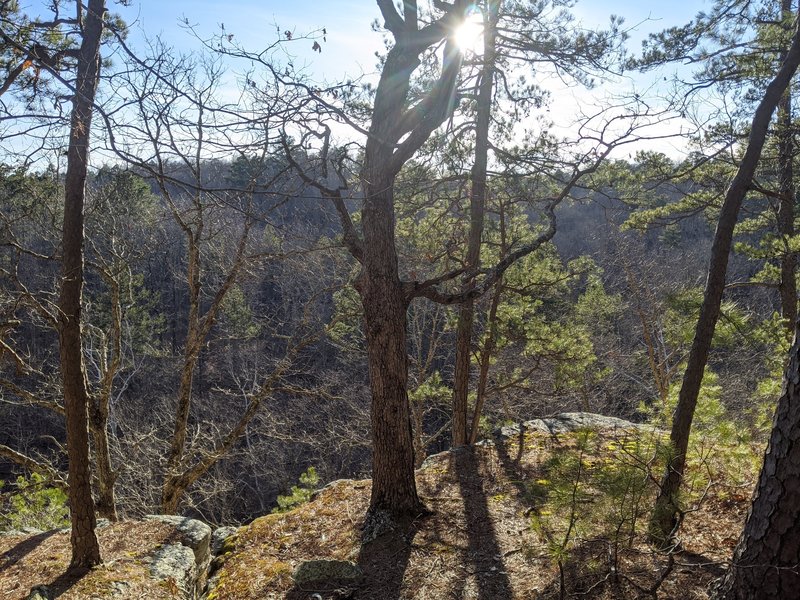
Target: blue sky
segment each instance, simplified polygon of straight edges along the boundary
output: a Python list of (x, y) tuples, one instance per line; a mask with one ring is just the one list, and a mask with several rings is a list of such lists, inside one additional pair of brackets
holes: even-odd
[[(246, 48), (256, 50), (275, 40), (277, 31), (291, 30), (298, 35), (325, 27), (328, 35), (321, 54), (312, 52), (310, 42), (294, 44), (291, 49), (301, 64), (305, 63), (317, 78), (333, 80), (345, 74), (354, 75), (375, 70), (375, 51), (382, 49), (382, 35), (371, 30), (371, 23), (381, 16), (374, 0), (134, 0), (129, 8), (108, 1), (112, 10), (120, 13), (132, 27), (132, 45), (136, 45), (143, 35), (152, 36), (160, 35), (170, 45), (189, 51), (198, 44), (180, 23), (186, 17), (200, 35), (210, 36), (217, 32), (221, 23)], [(623, 0), (579, 0), (572, 11), (586, 27), (598, 27), (606, 24), (611, 13), (623, 16), (628, 27), (637, 26), (631, 34), (630, 49), (635, 54), (647, 33), (686, 22), (698, 11), (709, 7), (709, 1), (673, 0), (669, 2), (650, 0), (631, 2)], [(21, 0), (20, 4), (29, 14), (45, 14), (46, 0)]]
[[(274, 42), (280, 32), (291, 30), (296, 37), (325, 28), (327, 34), (320, 53), (313, 53), (311, 40), (297, 40), (289, 46), (295, 68), (305, 65), (307, 74), (319, 81), (337, 81), (344, 77), (375, 73), (377, 60), (374, 53), (383, 48), (383, 34), (372, 30), (371, 23), (381, 16), (374, 0), (134, 0), (128, 8), (108, 0), (112, 10), (120, 13), (131, 28), (129, 44), (135, 48), (143, 43), (143, 38), (159, 36), (168, 44), (188, 53), (202, 45), (182, 23), (187, 19), (200, 37), (212, 37), (224, 23), (226, 33), (234, 35), (237, 42), (249, 50), (256, 51)], [(636, 54), (648, 33), (684, 23), (698, 11), (709, 8), (709, 1), (673, 0), (669, 2), (648, 0), (632, 3), (621, 0), (579, 0), (572, 11), (577, 21), (587, 28), (604, 27), (612, 14), (624, 16), (626, 27), (637, 27), (631, 34), (629, 52)], [(650, 87), (640, 76), (605, 84), (592, 92), (575, 88), (551, 88), (556, 99), (547, 114), (566, 136), (573, 127), (578, 112), (591, 107), (605, 93), (622, 93), (635, 87), (638, 91)], [(45, 8), (48, 0), (20, 0), (21, 8), (30, 14), (49, 16)], [(665, 141), (658, 148), (672, 155), (676, 149)], [(659, 125), (662, 134), (674, 125), (665, 122)], [(658, 87), (663, 78), (660, 74), (653, 79)], [(244, 65), (234, 67), (240, 71)]]
[[(310, 42), (293, 45), (292, 49), (317, 77), (334, 79), (345, 73), (352, 75), (375, 70), (374, 52), (382, 47), (381, 34), (371, 31), (371, 23), (381, 15), (373, 0), (292, 0), (288, 1), (262, 0), (140, 0), (127, 8), (118, 6), (113, 9), (122, 13), (126, 20), (151, 36), (160, 34), (170, 43), (180, 48), (190, 49), (195, 42), (179, 23), (185, 16), (201, 35), (210, 35), (216, 32), (220, 23), (246, 47), (255, 50), (274, 40), (277, 26), (281, 31), (292, 30), (298, 35), (325, 27), (328, 34), (321, 54), (312, 53)], [(627, 2), (623, 0), (584, 0), (577, 3), (573, 11), (578, 19), (588, 27), (603, 26), (611, 14), (624, 15), (627, 27), (637, 25), (637, 30), (632, 32), (630, 48), (634, 52), (639, 49), (641, 39), (649, 32), (685, 22), (698, 11), (709, 6), (707, 2), (692, 2), (688, 0)], [(40, 0), (23, 0), (23, 4), (37, 5)]]

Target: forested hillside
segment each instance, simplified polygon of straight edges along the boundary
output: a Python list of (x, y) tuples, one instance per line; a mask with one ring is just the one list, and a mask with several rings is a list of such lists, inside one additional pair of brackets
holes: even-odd
[[(793, 99), (800, 55), (800, 18), (792, 2), (715, 1), (690, 21), (661, 30), (611, 14), (604, 28), (583, 23), (580, 8), (559, 2), (510, 0), (374, 3), (375, 34), (383, 40), (371, 71), (339, 78), (313, 71), (314, 59), (336, 51), (336, 31), (299, 21), (272, 27), (255, 48), (221, 23), (215, 33), (184, 19), (185, 51), (127, 21), (131, 2), (59, 1), (38, 7), (0, 0), (0, 527), (15, 545), (0, 545), (0, 570), (14, 568), (21, 587), (0, 579), (0, 592), (15, 598), (101, 593), (151, 596), (397, 598), (678, 597), (686, 584), (695, 598), (800, 598), (800, 426), (795, 163), (798, 157)], [(159, 584), (101, 579), (137, 526), (158, 549), (180, 538), (196, 576), (183, 581), (149, 568)], [(433, 556), (430, 569), (463, 569), (476, 580), (459, 588), (420, 576)], [(262, 578), (238, 587), (244, 573), (265, 544), (278, 544)], [(38, 583), (27, 563), (36, 553), (71, 556)], [(341, 574), (303, 575), (306, 562), (331, 560), (349, 569), (344, 588), (333, 585)], [(411, 567), (383, 576), (377, 556), (391, 562), (399, 553)], [(228, 534), (197, 543), (201, 521)], [(141, 547), (131, 573), (156, 560)], [(463, 513), (445, 507), (463, 499)]]

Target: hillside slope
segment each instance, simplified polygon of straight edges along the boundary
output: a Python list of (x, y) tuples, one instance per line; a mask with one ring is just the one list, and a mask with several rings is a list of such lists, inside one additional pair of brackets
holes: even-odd
[(505, 429), (493, 443), (446, 452), (429, 458), (417, 474), (420, 493), (432, 513), (362, 544), (361, 524), (369, 501), (370, 481), (337, 481), (322, 490), (313, 501), (291, 512), (258, 518), (231, 539), (212, 576), (207, 600), (322, 599), (421, 599), (469, 598), (488, 600), (573, 597), (590, 598), (704, 598), (730, 557), (747, 508), (749, 481), (733, 485), (717, 479), (712, 462), (704, 460), (696, 466), (688, 502), (703, 500), (686, 517), (680, 551), (670, 555), (655, 553), (645, 543), (643, 532), (654, 489), (650, 475), (658, 473), (657, 458), (661, 434), (612, 419), (562, 415), (558, 418)]
[(643, 598), (703, 599), (726, 567), (742, 524), (752, 486), (751, 468), (735, 482), (730, 474), (756, 462), (741, 459), (758, 450), (727, 447), (710, 438), (700, 439), (688, 473), (687, 510), (680, 548), (670, 554), (654, 552), (645, 542), (646, 517), (654, 495), (654, 475), (660, 473), (664, 433), (616, 419), (583, 413), (565, 413), (554, 418), (531, 421), (499, 430), (492, 441), (431, 456), (417, 473), (419, 491), (432, 513), (365, 539), (362, 524), (369, 501), (370, 481), (339, 480), (319, 491), (311, 501), (288, 513), (266, 515), (239, 529), (221, 528), (212, 534), (211, 528), (196, 520), (167, 516), (104, 525), (98, 530), (105, 564), (74, 580), (63, 575), (69, 560), (69, 530), (0, 535), (0, 600), (87, 599), (325, 600), (460, 599), (495, 600), (562, 598), (610, 599)]

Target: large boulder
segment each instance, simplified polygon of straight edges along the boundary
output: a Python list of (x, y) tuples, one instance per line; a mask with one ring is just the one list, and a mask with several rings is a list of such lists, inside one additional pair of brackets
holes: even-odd
[(502, 439), (516, 436), (524, 432), (540, 432), (553, 435), (567, 433), (585, 429), (598, 430), (654, 430), (652, 425), (635, 423), (619, 418), (585, 412), (569, 412), (559, 414), (553, 417), (535, 419), (503, 427), (495, 432), (495, 436)]
[(158, 549), (152, 556), (149, 569), (151, 577), (165, 582), (168, 588), (174, 588), (180, 591), (183, 598), (194, 600), (198, 594), (198, 569), (192, 549), (179, 543), (165, 545)]
[(172, 581), (190, 599), (198, 598), (204, 587), (208, 568), (211, 558), (211, 541), (212, 531), (210, 526), (198, 520), (174, 515), (148, 515), (144, 519), (158, 521), (173, 526), (178, 536), (178, 543), (165, 545), (154, 554), (150, 568), (152, 576), (168, 582)]

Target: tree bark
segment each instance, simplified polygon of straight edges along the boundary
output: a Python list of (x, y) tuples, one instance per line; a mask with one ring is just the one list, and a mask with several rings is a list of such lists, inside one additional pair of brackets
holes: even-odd
[[(470, 209), (470, 227), (466, 263), (468, 281), (474, 281), (473, 275), (480, 265), (481, 240), (484, 226), (484, 217), (487, 194), (487, 169), (495, 58), (496, 27), (499, 13), (499, 0), (489, 0), (484, 16), (483, 61), (476, 105), (476, 124), (475, 157), (471, 174)], [(470, 375), (471, 347), (474, 318), (474, 301), (470, 299), (460, 305), (457, 328), (452, 410), (452, 446), (467, 445), (469, 433), (467, 429), (468, 395)]]
[(375, 263), (384, 263), (385, 273), (378, 273), (378, 264), (360, 281), (368, 355), (370, 386), (372, 394), (371, 423), (373, 456), (370, 512), (383, 511), (399, 517), (418, 515), (425, 510), (417, 494), (414, 473), (414, 449), (411, 419), (407, 390), (408, 358), (406, 344), (406, 332), (407, 306), (396, 270), (396, 260), (383, 252), (394, 251), (394, 244), (384, 246), (379, 253), (384, 256)]
[(372, 490), (368, 517), (387, 512), (394, 520), (416, 516), (426, 510), (416, 491), (413, 437), (407, 386), (408, 362), (406, 337), (408, 304), (413, 297), (408, 286), (400, 280), (395, 238), (394, 185), (398, 172), (453, 110), (461, 57), (451, 40), (445, 44), (442, 72), (430, 91), (416, 105), (408, 106), (411, 75), (419, 65), (421, 53), (444, 39), (455, 25), (463, 21), (466, 1), (456, 0), (440, 19), (419, 29), (417, 3), (405, 2), (402, 18), (389, 0), (376, 0), (396, 43), (388, 51), (376, 91), (361, 177), (364, 194), (362, 217), (363, 243), (354, 236), (349, 218), (340, 213), (351, 251), (363, 264), (356, 286), (362, 300), (371, 392), (371, 429), (373, 460)]
[(796, 28), (786, 57), (774, 79), (769, 84), (753, 118), (747, 148), (736, 175), (725, 195), (713, 241), (704, 296), (673, 421), (670, 437), (672, 453), (663, 478), (650, 523), (650, 538), (657, 544), (668, 545), (679, 523), (680, 507), (678, 494), (682, 481), (691, 426), (706, 363), (721, 305), (734, 229), (742, 202), (750, 185), (762, 151), (771, 118), (800, 63), (800, 31)]
[(504, 290), (503, 281), (501, 278), (495, 285), (495, 289), (492, 297), (486, 326), (487, 332), (485, 343), (480, 355), (478, 383), (468, 444), (472, 445), (477, 442), (480, 425), (480, 420), (485, 402), (491, 359), (494, 353), (497, 339), (497, 313), (501, 297)]
[(774, 416), (773, 427), (749, 514), (740, 540), (735, 551), (731, 567), (716, 593), (717, 600), (747, 600), (755, 598), (772, 598), (784, 600), (800, 599), (800, 338), (796, 324), (794, 342), (790, 351), (789, 362), (784, 378), (783, 391)]
[(100, 550), (95, 531), (96, 523), (91, 486), (88, 415), (89, 399), (82, 344), (81, 304), (82, 298), (84, 258), (84, 204), (92, 110), (98, 81), (100, 57), (99, 53), (105, 9), (104, 0), (90, 0), (83, 25), (83, 36), (78, 58), (77, 75), (71, 120), (65, 184), (65, 198), (62, 249), (62, 281), (59, 305), (59, 343), (61, 372), (65, 402), (67, 449), (69, 460), (68, 474), (72, 553), (70, 569), (86, 569), (101, 563)]
[(122, 357), (122, 302), (119, 282), (108, 269), (101, 268), (99, 272), (109, 287), (111, 310), (110, 339), (110, 348), (106, 347), (102, 349), (103, 355), (100, 360), (101, 364), (101, 375), (98, 389), (90, 399), (90, 425), (93, 441), (97, 486), (96, 510), (100, 516), (113, 522), (118, 520), (115, 495), (115, 484), (118, 476), (112, 465), (109, 435), (109, 425), (110, 407), (115, 378), (120, 368)]
[[(788, 86), (778, 105), (778, 119), (777, 127), (778, 133), (779, 171), (780, 183), (779, 187), (780, 201), (778, 213), (778, 231), (784, 242), (784, 251), (780, 261), (781, 276), (779, 286), (782, 313), (787, 329), (787, 337), (792, 335), (797, 316), (797, 294), (795, 274), (796, 268), (796, 257), (790, 246), (789, 241), (794, 235), (794, 214), (795, 192), (793, 174), (793, 158), (794, 151), (792, 113), (792, 99), (791, 86)], [(781, 7), (783, 18), (788, 19), (792, 14), (792, 0), (782, 0)], [(785, 51), (780, 57), (782, 61), (787, 57)]]

